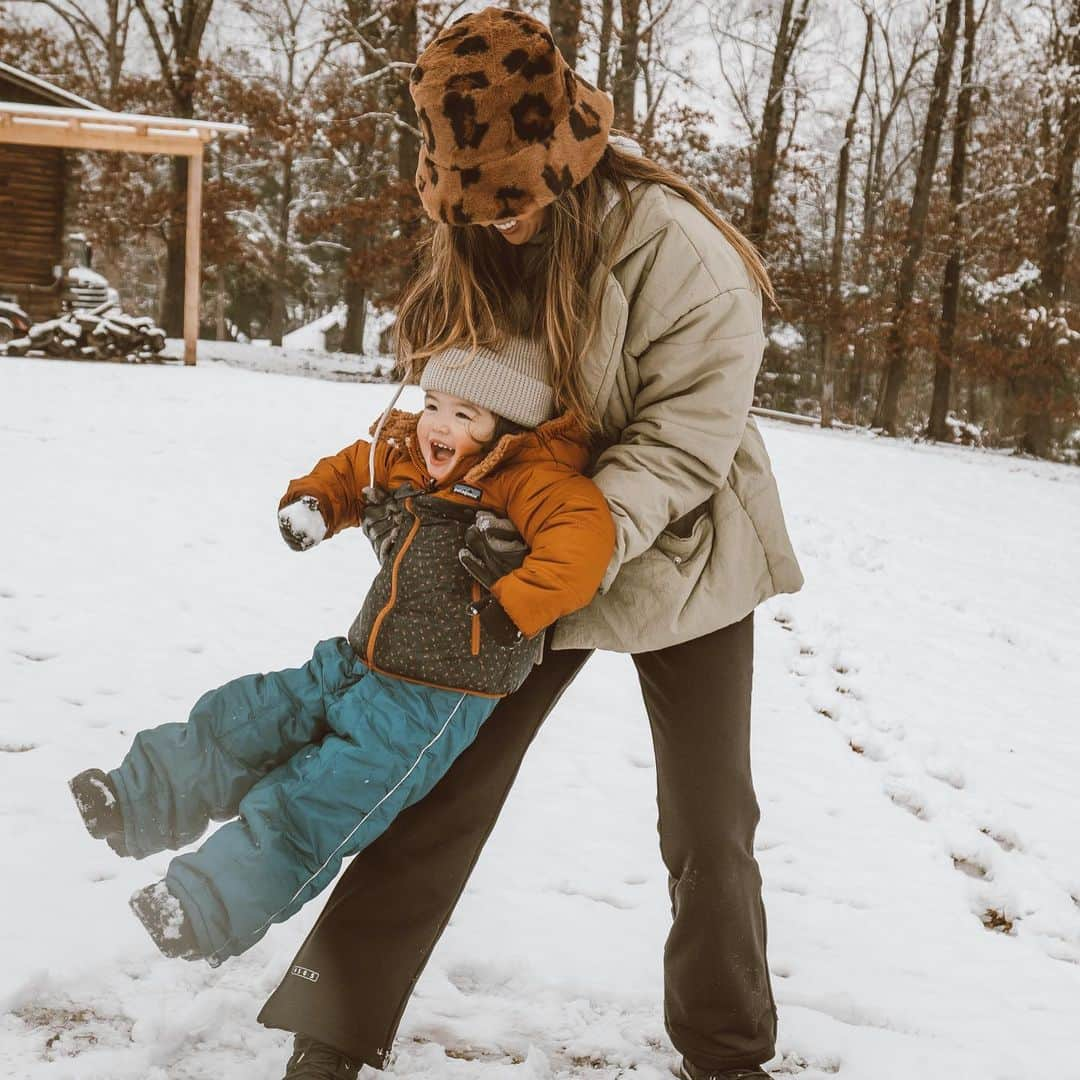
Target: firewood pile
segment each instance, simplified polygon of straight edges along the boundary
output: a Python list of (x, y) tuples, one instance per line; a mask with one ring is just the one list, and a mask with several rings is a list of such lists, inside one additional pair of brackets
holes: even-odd
[(36, 324), (31, 328), (26, 336), (9, 341), (5, 349), (8, 356), (38, 355), (79, 360), (128, 362), (132, 363), (160, 361), (159, 355), (165, 347), (165, 332), (148, 317), (128, 316), (115, 306), (103, 305), (95, 309), (70, 311), (57, 318)]

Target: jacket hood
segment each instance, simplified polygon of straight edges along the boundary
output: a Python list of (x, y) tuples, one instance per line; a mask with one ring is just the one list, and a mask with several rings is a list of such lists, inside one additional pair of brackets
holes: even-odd
[[(584, 471), (590, 459), (590, 439), (571, 413), (565, 413), (530, 430), (503, 436), (483, 454), (466, 457), (443, 484), (461, 480), (472, 484), (512, 461), (532, 459), (549, 462), (553, 460), (576, 471)], [(420, 413), (392, 409), (380, 433), (380, 440), (408, 455), (422, 472), (426, 472), (426, 467), (415, 436)], [(373, 434), (378, 424), (377, 420), (370, 429)]]

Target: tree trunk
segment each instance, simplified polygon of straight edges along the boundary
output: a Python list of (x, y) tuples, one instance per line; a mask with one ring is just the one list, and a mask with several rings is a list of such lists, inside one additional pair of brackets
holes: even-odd
[(165, 330), (167, 337), (183, 337), (185, 286), (185, 237), (188, 158), (174, 155), (171, 159), (171, 205), (166, 227), (165, 243), (166, 247), (164, 284), (159, 303), (159, 325)]
[[(411, 200), (412, 205), (408, 210), (403, 206), (399, 215), (403, 237), (411, 237), (418, 231), (420, 220), (416, 213), (412, 212), (419, 201), (414, 185), (419, 161), (419, 142), (414, 134), (399, 125), (397, 140), (397, 166), (399, 179), (404, 187), (406, 200)], [(414, 62), (419, 52), (417, 4), (416, 0), (400, 0), (397, 12), (398, 35), (395, 44), (395, 59)], [(394, 110), (401, 123), (416, 131), (420, 125), (408, 86), (408, 80), (406, 75), (398, 78), (394, 98)]]
[(619, 51), (619, 63), (612, 89), (614, 105), (614, 126), (628, 132), (634, 131), (635, 109), (635, 96), (638, 67), (640, 0), (621, 0), (621, 27)]
[(349, 353), (364, 354), (364, 337), (367, 309), (367, 292), (360, 283), (354, 279), (347, 277), (345, 283), (346, 320), (341, 347), (343, 351)]
[(613, 6), (614, 0), (601, 0), (601, 20), (598, 47), (599, 59), (597, 87), (607, 93), (610, 74), (610, 52), (613, 29)]
[(287, 314), (289, 253), (292, 199), (293, 195), (293, 147), (289, 143), (285, 148), (282, 163), (281, 194), (278, 212), (278, 223), (271, 285), (270, 310), (268, 335), (273, 346), (280, 346), (284, 335)]
[(556, 45), (560, 50), (571, 69), (576, 69), (578, 56), (579, 39), (582, 14), (582, 0), (549, 0), (549, 23)]
[(905, 248), (897, 280), (897, 287), (886, 344), (886, 367), (873, 424), (891, 435), (897, 434), (900, 393), (907, 374), (906, 322), (915, 292), (917, 266), (925, 245), (925, 229), (947, 106), (959, 21), (961, 0), (948, 0), (924, 128), (920, 157), (905, 233)]
[(829, 279), (828, 316), (825, 322), (822, 345), (821, 396), (821, 427), (831, 428), (833, 421), (836, 323), (840, 317), (842, 302), (841, 292), (851, 147), (857, 120), (859, 105), (864, 88), (873, 36), (873, 14), (868, 9), (865, 13), (866, 29), (860, 71), (856, 90), (845, 126), (843, 143), (840, 151), (836, 184), (837, 188)]
[(965, 190), (968, 136), (972, 116), (974, 87), (973, 80), (977, 26), (974, 15), (974, 0), (964, 0), (964, 30), (965, 40), (961, 71), (961, 80), (954, 123), (949, 179), (949, 195), (951, 244), (943, 279), (942, 312), (934, 377), (933, 394), (928, 427), (930, 439), (945, 441), (951, 437), (946, 424), (951, 390), (951, 378), (955, 357), (955, 338), (958, 319), (963, 258), (962, 222), (961, 217)]
[[(1051, 204), (1043, 248), (1041, 290), (1042, 303), (1050, 313), (1064, 300), (1065, 272), (1071, 249), (1070, 222), (1075, 186), (1075, 171), (1080, 145), (1080, 97), (1076, 83), (1080, 69), (1080, 0), (1073, 0), (1069, 18), (1067, 64), (1073, 73), (1064, 93), (1058, 129), (1060, 145), (1051, 193)], [(1032, 372), (1021, 379), (1020, 387), (1024, 402), (1020, 445), (1022, 450), (1046, 458), (1050, 449), (1051, 434), (1050, 407), (1053, 390), (1053, 367), (1054, 335), (1044, 323), (1030, 345)]]
[(226, 285), (224, 267), (219, 267), (216, 274), (215, 317), (215, 332), (216, 340), (221, 341), (227, 340), (227, 333), (225, 313), (226, 303)]
[(782, 126), (784, 107), (783, 94), (799, 40), (808, 22), (810, 0), (783, 0), (781, 15), (763, 113), (760, 135), (751, 161), (751, 204), (747, 229), (749, 237), (759, 248), (764, 249), (770, 221), (771, 205), (778, 166), (778, 149)]
[[(172, 100), (174, 116), (189, 119), (194, 118), (194, 98), (203, 37), (215, 0), (182, 0), (178, 14), (172, 6), (167, 7), (166, 31), (161, 30), (150, 10), (150, 0), (134, 0), (144, 22), (160, 68), (163, 81)], [(173, 205), (167, 221), (166, 240), (165, 280), (159, 308), (159, 323), (170, 337), (183, 337), (185, 228), (188, 169), (186, 158), (174, 157), (172, 167), (172, 187)]]

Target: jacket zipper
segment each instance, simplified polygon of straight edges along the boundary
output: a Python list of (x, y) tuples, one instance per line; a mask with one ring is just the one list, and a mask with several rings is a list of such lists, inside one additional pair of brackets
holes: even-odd
[(472, 602), (467, 609), (471, 615), (471, 655), (476, 656), (480, 654), (480, 622), (479, 613), (480, 609), (477, 605), (481, 598), (481, 590), (479, 582), (473, 581), (472, 586)]
[(374, 658), (374, 651), (376, 638), (383, 622), (393, 607), (396, 601), (399, 568), (403, 557), (410, 546), (420, 526), (420, 518), (414, 512), (412, 506), (412, 497), (405, 499), (404, 508), (414, 515), (414, 521), (394, 561), (391, 576), (391, 591), (387, 602), (376, 617), (368, 640), (366, 654), (366, 661), (369, 668), (375, 667)]

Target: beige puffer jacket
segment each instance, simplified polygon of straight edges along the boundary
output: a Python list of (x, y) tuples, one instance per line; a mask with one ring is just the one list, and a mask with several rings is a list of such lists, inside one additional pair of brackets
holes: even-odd
[[(768, 454), (749, 411), (764, 345), (760, 295), (738, 254), (705, 216), (663, 185), (639, 183), (632, 190), (633, 218), (608, 275), (597, 284), (602, 290), (599, 331), (582, 361), (587, 387), (598, 407), (608, 444), (596, 461), (591, 475), (607, 499), (616, 524), (616, 548), (599, 595), (586, 607), (555, 624), (552, 648), (596, 648), (628, 652), (650, 651), (685, 641), (738, 621), (769, 596), (797, 591), (804, 582), (789, 539)], [(611, 197), (602, 230), (611, 235), (618, 217)]]

